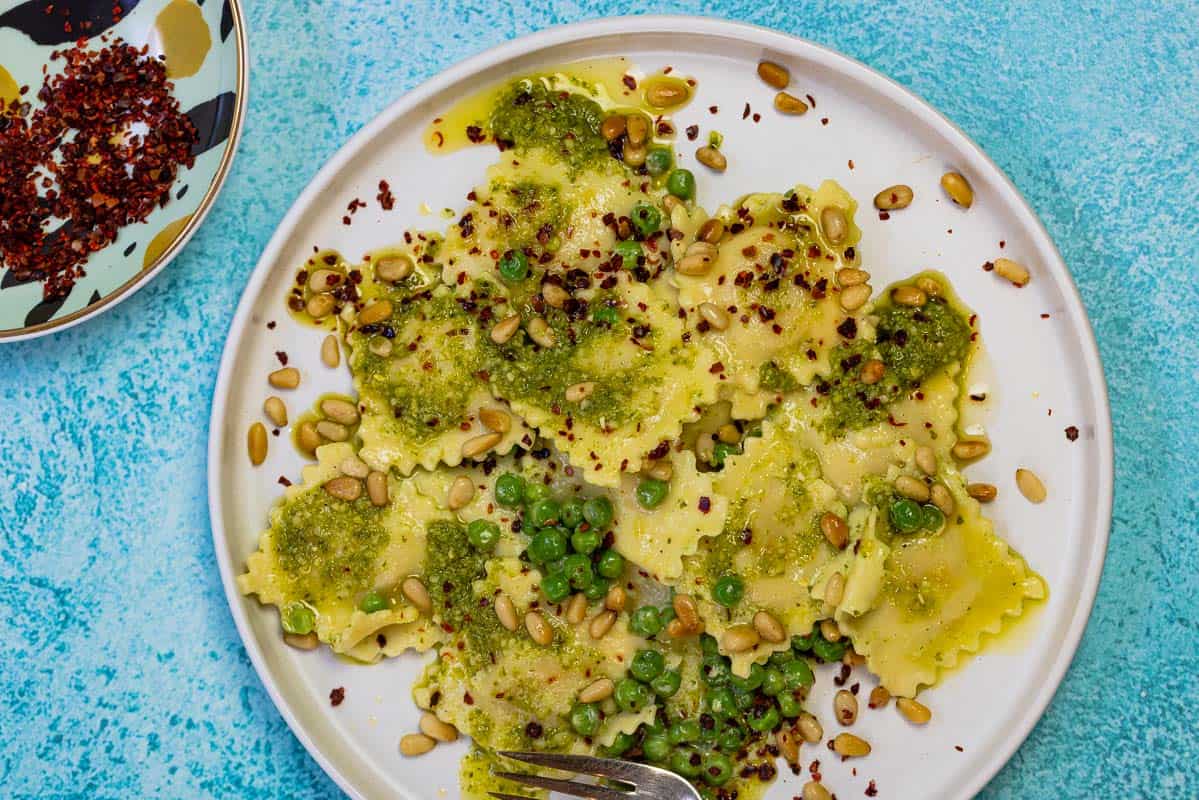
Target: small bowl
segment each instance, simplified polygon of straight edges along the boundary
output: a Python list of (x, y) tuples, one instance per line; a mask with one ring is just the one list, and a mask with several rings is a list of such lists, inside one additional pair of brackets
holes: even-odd
[[(85, 273), (65, 295), (45, 300), (41, 281), (20, 281), (0, 262), (0, 341), (31, 338), (74, 325), (115, 305), (146, 284), (169, 263), (193, 235), (212, 206), (233, 161), (244, 117), (248, 76), (246, 35), (240, 0), (198, 3), (193, 0), (72, 0), (55, 3), (55, 11), (47, 16), (42, 0), (27, 0), (0, 13), (0, 99), (10, 100), (21, 87), (28, 87), (26, 98), (36, 98), (46, 66), (54, 73), (62, 61), (50, 61), (52, 52), (73, 46), (80, 34), (91, 37), (90, 50), (104, 46), (99, 39), (102, 32), (136, 47), (148, 45), (150, 55), (164, 54), (174, 94), (200, 134), (193, 148), (194, 166), (179, 168), (166, 205), (153, 210), (143, 222), (123, 226), (109, 245), (91, 254), (83, 266)], [(114, 5), (125, 13), (114, 21)]]

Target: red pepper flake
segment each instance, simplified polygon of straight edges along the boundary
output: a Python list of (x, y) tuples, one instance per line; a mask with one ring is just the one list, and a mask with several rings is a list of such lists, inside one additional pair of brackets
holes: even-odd
[(395, 205), (395, 198), (390, 188), (388, 181), (384, 180), (380, 180), (378, 185), (379, 191), (376, 198), (383, 210), (389, 211), (394, 209)]
[(280, 475), (277, 481), (280, 485), (286, 487), (290, 487), (293, 483), (285, 476)]
[(330, 701), (332, 706), (337, 707), (343, 703), (345, 696), (345, 689), (342, 687), (336, 687), (330, 693)]
[(708, 108), (709, 113), (713, 115), (717, 114), (719, 110), (717, 105), (713, 105)]
[(1050, 314), (1046, 313), (1040, 313), (1040, 318), (1044, 320), (1049, 319), (1050, 319)]
[(995, 266), (993, 262), (987, 261), (982, 265), (982, 269), (986, 272), (990, 272), (994, 270)]
[(848, 167), (851, 171), (855, 168), (855, 164), (853, 159), (849, 159), (847, 163), (848, 163)]
[(698, 509), (704, 514), (708, 514), (711, 509), (711, 502), (709, 497), (705, 496), (701, 496), (698, 501)]
[(347, 206), (347, 209), (351, 215), (355, 214), (358, 209), (366, 207), (366, 203), (355, 196)]
[(286, 366), (288, 363), (288, 356), (286, 352), (282, 351), (276, 351), (275, 355), (277, 359), (282, 366)]
[(471, 143), (478, 144), (486, 140), (486, 135), (480, 126), (471, 125), (466, 127), (465, 132), (468, 139)]
[(715, 362), (710, 366), (709, 371), (712, 374), (718, 374), (724, 371), (724, 365), (720, 362)]
[(877, 796), (878, 792), (875, 780), (870, 780), (866, 789), (865, 790), (864, 794), (869, 797), (873, 797)]
[(821, 122), (822, 126), (827, 126), (829, 123), (829, 118), (825, 117), (820, 120), (822, 121)]
[(750, 104), (746, 101), (744, 108), (742, 116), (743, 120), (749, 117), (751, 110)]
[(761, 119), (761, 114), (756, 112), (752, 114), (752, 118), (754, 123), (759, 123)]
[(1000, 249), (1004, 249), (1006, 245), (1006, 244), (1005, 240), (1000, 240), (998, 244), (999, 244)]
[(807, 100), (810, 107), (814, 109), (816, 106), (816, 101), (812, 95), (809, 93), (804, 95)]
[(342, 217), (342, 221), (343, 225), (347, 226), (351, 225), (351, 217), (347, 215)]
[(960, 745), (956, 745), (955, 744), (954, 749), (959, 752), (964, 752), (964, 748)]
[(1073, 442), (1079, 438), (1079, 427), (1072, 425), (1065, 428), (1065, 434), (1068, 441)]
[(686, 128), (685, 131), (688, 140), (693, 141), (697, 139), (699, 133), (699, 129), (698, 125), (691, 125)]
[(630, 90), (636, 90), (637, 86), (637, 81), (632, 75), (626, 74), (622, 76), (622, 83)]
[(272, 320), (267, 322), (266, 326), (268, 330), (273, 330), (276, 328), (277, 324), (276, 322)]
[(880, 220), (884, 221), (889, 220), (890, 216), (887, 211), (879, 211), (878, 216)]

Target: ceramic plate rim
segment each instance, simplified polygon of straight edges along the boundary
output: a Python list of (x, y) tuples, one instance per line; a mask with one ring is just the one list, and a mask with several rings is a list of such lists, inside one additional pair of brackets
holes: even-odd
[(250, 62), (245, 18), (240, 0), (228, 0), (236, 39), (238, 71), (236, 101), (229, 133), (220, 162), (198, 207), (180, 233), (149, 267), (145, 267), (96, 302), (63, 317), (30, 326), (0, 330), (0, 344), (32, 339), (66, 330), (92, 317), (110, 310), (139, 291), (173, 261), (198, 230), (214, 206), (231, 170), (239, 143), (248, 106), (249, 72)]
[(1046, 247), (1042, 266), (1050, 271), (1063, 293), (1085, 362), (1082, 367), (1092, 386), (1089, 400), (1095, 411), (1095, 442), (1099, 454), (1096, 527), (1074, 612), (1050, 671), (1022, 715), (978, 771), (961, 788), (960, 797), (973, 797), (999, 772), (1035, 727), (1054, 695), (1074, 657), (1094, 605), (1110, 535), (1114, 468), (1110, 405), (1098, 347), (1078, 289), (1049, 233), (1012, 181), (969, 136), (922, 98), (869, 66), (823, 45), (761, 26), (710, 17), (683, 15), (657, 15), (606, 18), (547, 28), (495, 46), (443, 70), (400, 97), (351, 137), (309, 182), (279, 224), (246, 285), (228, 333), (213, 396), (208, 452), (208, 493), (213, 542), (229, 606), (245, 649), (276, 708), (308, 752), (349, 797), (364, 797), (315, 743), (283, 698), (265, 662), (260, 645), (251, 632), (245, 604), (234, 580), (234, 567), (226, 547), (220, 481), (221, 430), (236, 351), (236, 334), (248, 326), (254, 301), (288, 235), (315, 195), (336, 178), (339, 171), (391, 121), (463, 79), (489, 70), (517, 56), (603, 36), (633, 33), (670, 33), (734, 38), (786, 52), (798, 51), (874, 91), (880, 92), (941, 134), (983, 160), (1001, 179), (1010, 196), (1004, 200)]

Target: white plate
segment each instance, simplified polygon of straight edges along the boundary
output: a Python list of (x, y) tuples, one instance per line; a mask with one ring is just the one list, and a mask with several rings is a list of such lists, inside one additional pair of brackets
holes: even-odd
[[(859, 796), (870, 779), (889, 797), (966, 798), (978, 791), (1008, 759), (1038, 720), (1071, 660), (1092, 606), (1107, 543), (1112, 493), (1111, 427), (1104, 380), (1093, 336), (1072, 279), (1046, 232), (1012, 184), (972, 141), (930, 107), (894, 83), (844, 56), (781, 33), (717, 20), (675, 17), (603, 20), (544, 31), (476, 56), (438, 76), (395, 103), (344, 146), (306, 188), (276, 232), (248, 284), (229, 334), (214, 398), (209, 447), (209, 499), (216, 551), (233, 615), (251, 659), (278, 708), (302, 743), (349, 795), (375, 798), (456, 796), (457, 761), (465, 746), (443, 747), (420, 759), (404, 760), (396, 749), (400, 736), (415, 729), (417, 715), (408, 691), (422, 660), (411, 656), (367, 668), (338, 661), (326, 651), (298, 654), (281, 643), (276, 613), (238, 595), (234, 583), (280, 490), (278, 475), (298, 477), (301, 459), (277, 438), (264, 467), (251, 469), (245, 451), (245, 430), (258, 419), (277, 349), (286, 351), (305, 376), (301, 388), (287, 398), (292, 409), (306, 408), (321, 392), (350, 389), (349, 376), (319, 365), (320, 334), (291, 323), (282, 303), (295, 271), (316, 245), (339, 249), (353, 257), (394, 241), (405, 227), (443, 228), (444, 218), (418, 215), (418, 206), (458, 208), (496, 152), (485, 147), (438, 158), (426, 154), (419, 135), (430, 119), (483, 86), (543, 66), (591, 57), (625, 55), (647, 72), (669, 65), (699, 80), (699, 97), (675, 119), (681, 130), (692, 123), (724, 133), (730, 168), (722, 177), (697, 169), (700, 199), (709, 206), (751, 190), (776, 190), (835, 177), (860, 200), (863, 260), (881, 284), (929, 266), (944, 271), (978, 313), (994, 367), (993, 409), (986, 422), (997, 450), (969, 471), (972, 479), (998, 484), (1001, 499), (987, 508), (1001, 532), (1049, 582), (1051, 597), (1032, 619), (921, 697), (935, 710), (934, 722), (916, 733), (894, 713), (864, 713), (854, 730), (875, 744), (870, 758), (842, 765), (822, 748), (804, 748), (804, 763), (820, 757), (827, 782), (843, 796)], [(782, 118), (771, 110), (772, 91), (756, 78), (755, 66), (763, 56), (790, 66), (799, 94), (811, 93), (818, 104), (802, 118)], [(901, 181), (915, 188), (916, 202), (884, 223), (869, 205), (878, 189)], [(951, 205), (938, 187), (939, 176), (949, 167), (968, 175), (978, 199), (967, 213)], [(1002, 253), (1031, 266), (1033, 282), (1019, 291), (980, 267)], [(1019, 496), (1012, 478), (1016, 466), (1032, 467), (1048, 485), (1049, 501), (1034, 507)], [(397, 192), (397, 210), (385, 213), (373, 201), (381, 177)], [(788, 774), (768, 796), (792, 797), (802, 783)], [(369, 201), (348, 228), (340, 220), (353, 197)], [(333, 709), (328, 692), (339, 685), (346, 688), (346, 702)], [(691, 162), (694, 147), (680, 136), (681, 163)], [(741, 119), (746, 100), (763, 120)], [(1062, 431), (1073, 424), (1082, 432), (1072, 444)], [(817, 683), (825, 696), (833, 690), (827, 675)], [(829, 708), (827, 697), (816, 695), (816, 708)]]

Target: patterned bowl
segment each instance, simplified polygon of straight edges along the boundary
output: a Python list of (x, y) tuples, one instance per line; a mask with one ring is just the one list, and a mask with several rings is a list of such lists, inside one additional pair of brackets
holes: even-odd
[(213, 204), (232, 163), (244, 116), (248, 71), (245, 29), (239, 0), (27, 0), (15, 3), (0, 0), (0, 101), (7, 102), (19, 96), (29, 101), (35, 114), (41, 104), (36, 96), (46, 77), (61, 71), (63, 62), (51, 54), (75, 46), (80, 36), (89, 36), (86, 48), (93, 51), (119, 40), (135, 47), (147, 46), (149, 56), (163, 55), (167, 76), (174, 86), (172, 94), (199, 134), (191, 149), (194, 165), (179, 167), (165, 204), (154, 207), (142, 221), (124, 225), (107, 245), (93, 252), (82, 265), (84, 273), (66, 293), (47, 294), (41, 281), (19, 277), (0, 249), (0, 340), (30, 338), (73, 325), (110, 307), (139, 289), (168, 264), (194, 233)]

